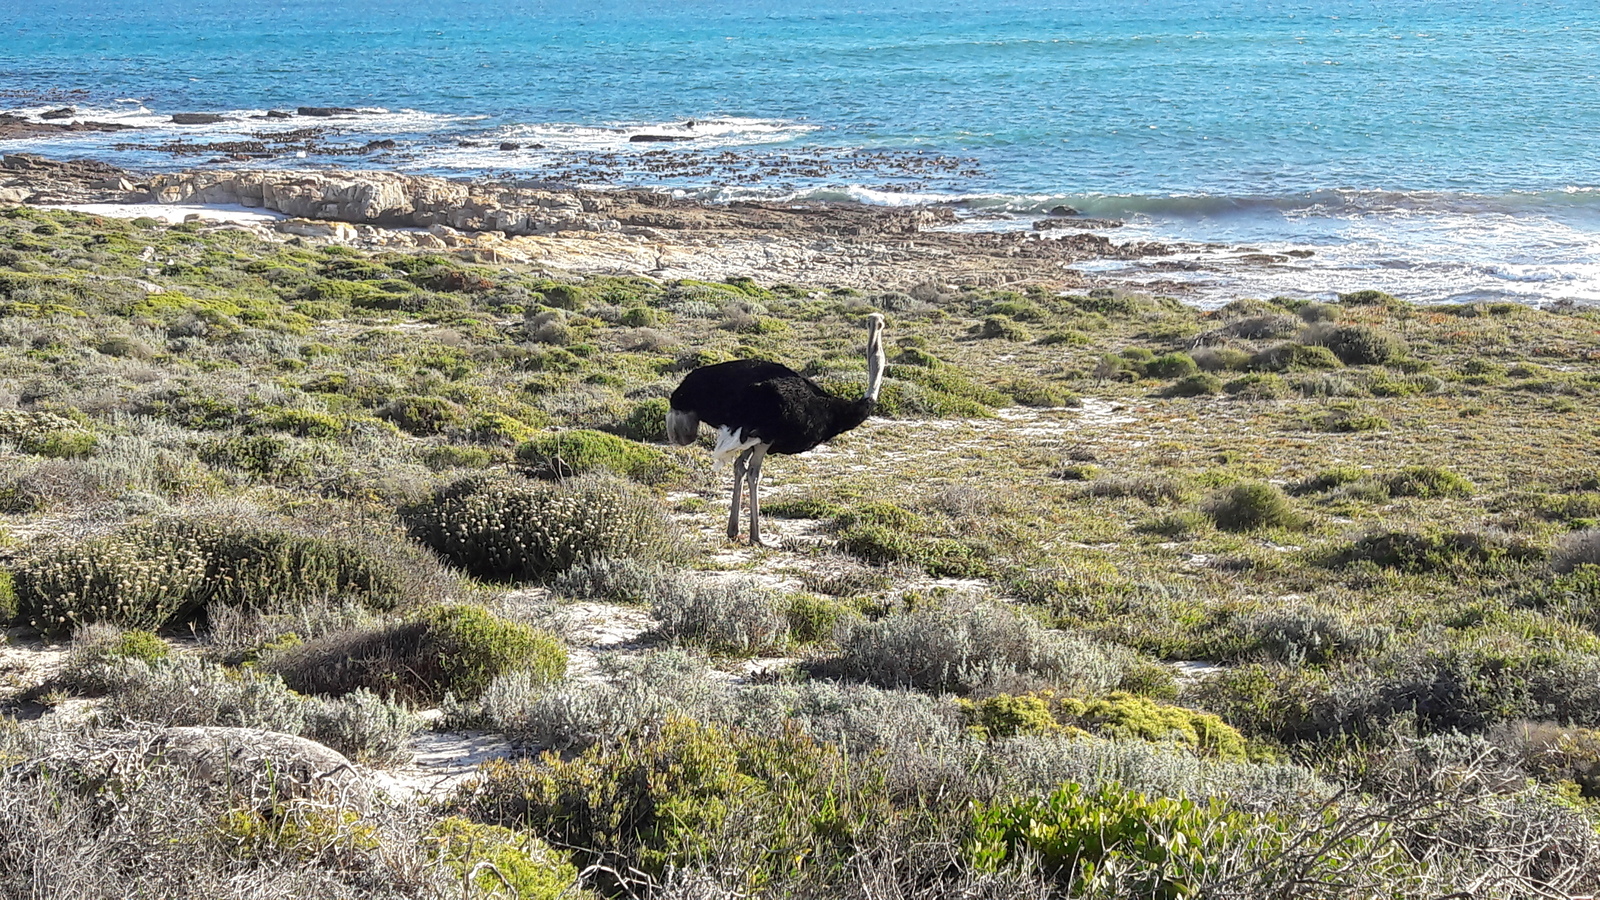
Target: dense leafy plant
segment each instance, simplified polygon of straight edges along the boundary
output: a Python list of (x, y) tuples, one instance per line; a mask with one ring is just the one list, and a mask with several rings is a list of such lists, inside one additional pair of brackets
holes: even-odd
[(534, 482), (521, 479), (471, 477), (450, 485), (425, 502), (401, 510), (412, 536), (453, 564), (480, 578), (505, 581), (536, 581), (548, 579), (581, 562), (603, 558), (671, 559), (678, 553), (677, 534), (653, 496), (637, 486), (614, 478), (588, 477), (558, 483)]

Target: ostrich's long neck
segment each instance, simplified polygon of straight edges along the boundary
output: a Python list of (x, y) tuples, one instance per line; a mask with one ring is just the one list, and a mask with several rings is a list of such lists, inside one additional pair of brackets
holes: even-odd
[(887, 363), (882, 345), (882, 325), (874, 325), (870, 331), (867, 349), (867, 363), (868, 381), (865, 398), (875, 404), (878, 399)]

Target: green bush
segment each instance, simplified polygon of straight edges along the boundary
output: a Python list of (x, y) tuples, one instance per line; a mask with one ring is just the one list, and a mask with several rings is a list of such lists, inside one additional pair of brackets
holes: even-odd
[(517, 622), (500, 619), (479, 606), (440, 604), (422, 609), (398, 624), (352, 632), (337, 632), (278, 652), (263, 660), (261, 666), (280, 675), (289, 686), (304, 693), (344, 696), (360, 689), (412, 702), (438, 703), (448, 693), (462, 699), (475, 698), (499, 675), (524, 671), (540, 684), (564, 678), (567, 662), (566, 648), (556, 636)]
[(1347, 325), (1334, 328), (1321, 336), (1319, 342), (1347, 365), (1382, 365), (1401, 357), (1407, 352), (1404, 343), (1397, 337), (1364, 325)]
[(304, 478), (312, 475), (324, 457), (323, 453), (294, 439), (279, 435), (234, 436), (213, 441), (200, 448), (199, 457), (209, 465), (233, 467), (262, 479), (277, 480)]
[(978, 337), (986, 339), (1002, 339), (1014, 342), (1027, 342), (1033, 339), (1032, 335), (1025, 326), (1007, 316), (999, 315), (992, 315), (985, 318), (982, 323), (974, 328), (974, 332)]
[(10, 441), (20, 452), (54, 458), (80, 458), (92, 454), (98, 443), (98, 437), (74, 419), (44, 411), (29, 411), (14, 409), (0, 409), (0, 440)]
[(964, 700), (958, 701), (964, 719), (969, 729), (988, 739), (999, 739), (1022, 734), (1043, 734), (1059, 730), (1060, 726), (1052, 713), (1049, 696), (1000, 694), (976, 701)]
[(15, 571), (15, 588), (21, 617), (41, 632), (52, 635), (67, 634), (79, 626), (102, 622), (125, 628), (153, 630), (164, 625), (204, 590), (207, 567), (204, 555), (193, 546), (158, 535), (128, 531), (75, 543), (52, 545), (24, 559)]
[(679, 552), (676, 532), (655, 497), (637, 486), (614, 478), (587, 476), (556, 484), (519, 479), (469, 478), (450, 485), (429, 500), (401, 510), (412, 537), (444, 557), (449, 562), (478, 577), (500, 581), (541, 581), (563, 572), (579, 562), (599, 558), (670, 559)]
[(844, 623), (860, 617), (860, 612), (853, 606), (835, 599), (802, 593), (790, 595), (785, 613), (791, 638), (798, 643), (812, 643), (832, 640), (837, 629)]
[(88, 623), (105, 622), (125, 628), (154, 629), (201, 613), (213, 605), (253, 608), (289, 606), (334, 598), (355, 600), (371, 608), (388, 609), (403, 601), (427, 600), (444, 588), (423, 560), (412, 556), (397, 542), (382, 537), (345, 539), (253, 523), (214, 522), (201, 519), (162, 519), (142, 522), (106, 536), (47, 547), (23, 562), (17, 572), (17, 598), (24, 618), (41, 631), (57, 634)]
[(408, 396), (396, 398), (379, 411), (380, 416), (392, 422), (404, 431), (420, 436), (436, 435), (462, 426), (466, 419), (465, 411), (456, 404), (443, 398), (431, 396)]
[(1342, 364), (1332, 351), (1323, 346), (1294, 343), (1283, 343), (1261, 350), (1252, 357), (1249, 365), (1253, 369), (1278, 372), (1340, 368)]
[(453, 815), (438, 822), (428, 837), (434, 857), (454, 871), (463, 885), (471, 884), (483, 897), (499, 897), (503, 892), (516, 900), (581, 900), (587, 895), (575, 889), (579, 873), (566, 856), (532, 835), (500, 826), (475, 823)]
[(1359, 562), (1369, 562), (1381, 567), (1416, 573), (1453, 572), (1479, 567), (1499, 568), (1536, 560), (1544, 554), (1541, 550), (1504, 533), (1488, 531), (1440, 531), (1416, 532), (1391, 530), (1374, 532), (1361, 537), (1330, 558), (1332, 565), (1349, 565)]
[(1144, 374), (1150, 377), (1166, 379), (1178, 379), (1193, 375), (1199, 371), (1199, 366), (1189, 354), (1179, 351), (1155, 357), (1144, 363)]
[(1469, 498), (1474, 492), (1475, 488), (1471, 481), (1456, 473), (1444, 468), (1435, 466), (1413, 466), (1394, 474), (1385, 479), (1391, 497), (1416, 497), (1424, 499), (1441, 498)]
[[(660, 483), (676, 473), (670, 458), (661, 450), (632, 440), (598, 431), (580, 429), (538, 436), (517, 448), (516, 457), (526, 465), (532, 476), (545, 479), (566, 478), (605, 469), (643, 483)], [(656, 434), (660, 434), (665, 426), (664, 413), (656, 425)]]
[(1338, 294), (1338, 302), (1347, 306), (1370, 306), (1388, 309), (1398, 309), (1405, 305), (1402, 301), (1383, 291), (1372, 289)]
[(1229, 395), (1245, 400), (1261, 400), (1280, 399), (1290, 395), (1290, 387), (1279, 375), (1272, 373), (1250, 373), (1227, 382), (1223, 388)]
[(1223, 382), (1216, 376), (1209, 373), (1195, 373), (1183, 377), (1176, 381), (1163, 392), (1164, 396), (1175, 397), (1188, 397), (1209, 396), (1223, 393)]
[(1352, 466), (1341, 466), (1322, 470), (1296, 483), (1289, 489), (1290, 493), (1298, 495), (1324, 493), (1346, 485), (1360, 481), (1369, 474), (1360, 468)]
[(149, 664), (167, 657), (170, 652), (168, 644), (153, 632), (141, 630), (131, 630), (123, 633), (105, 650), (108, 656), (136, 659)]
[(631, 441), (659, 443), (665, 441), (665, 422), (670, 403), (664, 398), (654, 398), (637, 403), (621, 421), (609, 429), (618, 435)]
[(20, 609), (15, 586), (15, 577), (11, 571), (7, 569), (0, 568), (0, 627), (8, 626), (18, 618)]
[(1308, 524), (1306, 517), (1297, 512), (1279, 487), (1261, 482), (1248, 482), (1235, 485), (1214, 497), (1205, 505), (1205, 510), (1221, 529), (1232, 531), (1247, 531), (1270, 528), (1301, 529)]
[(595, 745), (569, 761), (549, 752), (537, 760), (488, 763), (458, 792), (455, 805), (471, 818), (544, 834), (555, 845), (573, 847), (581, 863), (604, 863), (610, 872), (634, 868), (657, 877), (673, 866), (710, 865), (732, 874), (739, 892), (756, 896), (764, 884), (801, 873), (843, 871), (860, 835), (881, 826), (893, 816), (880, 779), (873, 776), (871, 763), (846, 758), (837, 746), (818, 742), (791, 729), (776, 735), (760, 735), (672, 717), (654, 733)]
[(1107, 737), (1128, 738), (1154, 742), (1176, 742), (1204, 755), (1225, 759), (1243, 760), (1246, 755), (1245, 741), (1238, 731), (1225, 723), (1216, 715), (1157, 702), (1152, 698), (1115, 691), (1103, 697), (1089, 699), (1065, 698), (1055, 699), (1053, 706), (1057, 721)]
[(1071, 896), (1114, 895), (1172, 900), (1194, 894), (1210, 870), (1209, 862), (1228, 841), (1241, 837), (1251, 823), (1245, 815), (1226, 811), (1219, 800), (1203, 805), (1181, 798), (1151, 798), (1108, 782), (1094, 791), (1075, 783), (1063, 785), (1044, 797), (976, 805), (974, 834), (968, 851), (979, 870), (994, 871), (1026, 854), (1036, 859), (1044, 874), (1063, 886)]
[(625, 310), (619, 320), (622, 325), (633, 327), (651, 327), (664, 323), (667, 317), (664, 312), (649, 307), (637, 306)]

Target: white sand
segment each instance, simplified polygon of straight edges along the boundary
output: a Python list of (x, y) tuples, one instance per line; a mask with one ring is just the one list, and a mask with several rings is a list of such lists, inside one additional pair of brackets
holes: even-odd
[(67, 210), (115, 218), (130, 218), (149, 217), (169, 224), (185, 222), (192, 215), (203, 221), (243, 223), (247, 224), (268, 223), (287, 218), (284, 214), (260, 208), (251, 208), (238, 205), (190, 205), (143, 203), (121, 204), (105, 203), (47, 205), (42, 208)]

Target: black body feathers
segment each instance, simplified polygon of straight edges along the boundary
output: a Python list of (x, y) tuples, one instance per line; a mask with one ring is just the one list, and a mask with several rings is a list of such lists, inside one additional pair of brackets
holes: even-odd
[(765, 360), (747, 359), (707, 366), (690, 372), (671, 396), (669, 420), (675, 416), (681, 424), (691, 419), (716, 427), (739, 431), (744, 439), (753, 438), (770, 445), (770, 453), (793, 454), (804, 452), (866, 421), (877, 404), (870, 398), (852, 401), (833, 396), (807, 378), (781, 364)]

